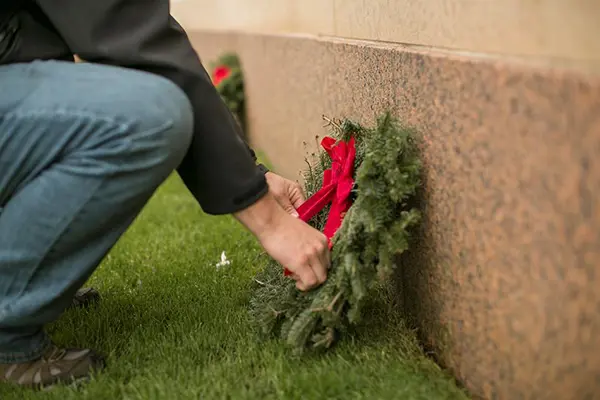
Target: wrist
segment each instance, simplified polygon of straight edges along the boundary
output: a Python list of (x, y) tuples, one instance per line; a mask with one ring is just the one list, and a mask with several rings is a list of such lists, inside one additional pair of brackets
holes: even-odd
[(266, 174), (270, 172), (268, 168), (263, 164), (258, 164), (257, 167), (262, 173), (266, 175)]
[(260, 238), (265, 235), (265, 233), (271, 230), (273, 226), (275, 226), (288, 214), (280, 206), (279, 204), (270, 192), (268, 192), (256, 202), (245, 209), (234, 214), (234, 217), (239, 221), (256, 236)]

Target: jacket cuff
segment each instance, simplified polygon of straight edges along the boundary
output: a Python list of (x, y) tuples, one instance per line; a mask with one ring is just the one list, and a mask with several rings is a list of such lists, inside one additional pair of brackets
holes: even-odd
[(261, 178), (258, 183), (256, 187), (258, 190), (253, 191), (252, 189), (244, 194), (233, 199), (234, 210), (228, 213), (234, 213), (242, 210), (252, 205), (266, 195), (269, 190), (268, 185), (264, 176), (269, 170), (266, 166), (262, 164), (257, 164), (257, 169), (260, 173)]
[(256, 186), (245, 193), (241, 195), (234, 198), (231, 205), (228, 208), (219, 210), (217, 207), (213, 208), (209, 213), (214, 215), (225, 214), (232, 214), (243, 210), (251, 206), (258, 201), (264, 196), (268, 193), (269, 189), (268, 185), (265, 180), (263, 175), (263, 179), (258, 182)]
[(257, 167), (260, 172), (261, 170), (261, 173), (265, 174), (270, 171), (269, 170), (266, 166), (262, 164), (258, 164)]

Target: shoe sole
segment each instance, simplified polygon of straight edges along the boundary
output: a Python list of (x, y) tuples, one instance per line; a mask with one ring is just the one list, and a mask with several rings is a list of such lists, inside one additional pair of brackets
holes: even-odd
[(75, 389), (87, 383), (91, 380), (91, 376), (82, 376), (84, 377), (75, 378), (68, 380), (58, 381), (54, 383), (49, 384), (40, 386), (39, 389), (42, 392), (48, 392), (52, 390), (57, 387), (67, 387)]

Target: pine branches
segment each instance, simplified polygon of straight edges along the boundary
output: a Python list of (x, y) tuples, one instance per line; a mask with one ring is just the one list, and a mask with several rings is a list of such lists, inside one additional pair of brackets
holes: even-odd
[[(360, 321), (364, 304), (373, 293), (373, 288), (379, 279), (387, 279), (393, 270), (395, 257), (408, 249), (411, 230), (419, 223), (420, 215), (418, 209), (408, 207), (408, 201), (415, 195), (420, 183), (421, 163), (419, 159), (415, 132), (397, 122), (388, 113), (379, 118), (376, 127), (368, 129), (350, 121), (337, 121), (327, 120), (332, 136), (339, 140), (347, 140), (351, 135), (356, 139), (355, 184), (353, 191), (353, 204), (333, 240), (332, 268), (327, 281), (320, 287), (307, 293), (296, 291), (293, 281), (283, 277), (281, 266), (271, 260), (267, 261), (265, 267), (256, 278), (256, 286), (250, 305), (251, 316), (262, 334), (268, 337), (280, 337), (298, 353), (309, 349), (322, 350), (329, 348), (347, 327)], [(331, 162), (323, 151), (314, 163), (309, 163), (304, 175), (306, 192), (309, 197), (320, 188), (323, 170), (330, 167)], [(329, 209), (325, 209), (310, 221), (311, 225), (322, 231)]]

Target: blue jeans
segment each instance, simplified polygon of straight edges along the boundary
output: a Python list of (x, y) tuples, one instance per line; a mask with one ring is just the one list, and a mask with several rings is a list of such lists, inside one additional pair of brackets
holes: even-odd
[(191, 105), (183, 92), (168, 80), (146, 73), (115, 67), (52, 61), (38, 61), (31, 63), (0, 66), (0, 363), (23, 362), (38, 358), (49, 344), (43, 326), (57, 319), (70, 303), (75, 292), (83, 285), (138, 214), (156, 189), (181, 162), (190, 144), (193, 126)]

